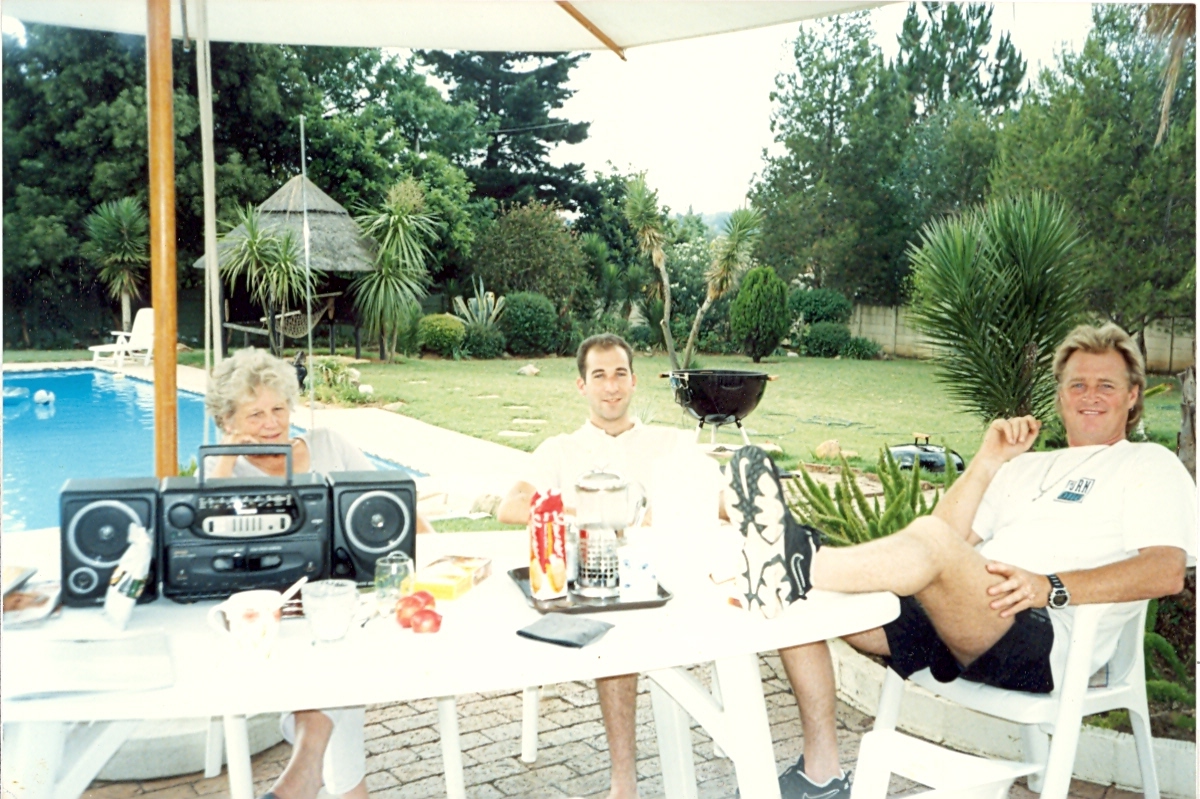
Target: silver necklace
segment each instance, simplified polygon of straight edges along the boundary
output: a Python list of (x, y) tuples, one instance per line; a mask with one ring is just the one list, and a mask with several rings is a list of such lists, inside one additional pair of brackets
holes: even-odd
[(1064, 473), (1046, 485), (1046, 480), (1049, 476), (1052, 469), (1061, 455), (1061, 452), (1051, 460), (1043, 477), (1039, 484), (1039, 492), (1032, 500), (1033, 503), (1039, 500), (1075, 471), (1082, 468), (1085, 464), (1098, 455), (1108, 450), (1108, 447), (1102, 447), (1090, 455), (1078, 464), (1070, 468)]

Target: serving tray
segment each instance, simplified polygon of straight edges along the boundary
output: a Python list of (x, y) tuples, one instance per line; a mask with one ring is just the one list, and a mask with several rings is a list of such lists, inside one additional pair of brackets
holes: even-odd
[(658, 586), (658, 597), (650, 600), (622, 601), (620, 597), (602, 598), (595, 598), (579, 596), (569, 590), (567, 596), (551, 600), (538, 600), (533, 597), (530, 583), (528, 566), (508, 570), (508, 574), (521, 590), (530, 606), (542, 613), (554, 612), (572, 614), (654, 608), (664, 606), (674, 595), (660, 584)]

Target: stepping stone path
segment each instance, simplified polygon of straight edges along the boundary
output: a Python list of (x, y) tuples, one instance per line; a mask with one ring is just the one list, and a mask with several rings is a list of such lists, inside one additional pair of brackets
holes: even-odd
[(539, 425), (543, 424), (547, 421), (543, 419), (514, 418), (511, 420), (515, 424), (522, 424)]
[(532, 433), (527, 431), (522, 431), (500, 430), (497, 435), (504, 437), (528, 437), (532, 435)]
[(483, 400), (484, 399), (494, 399), (499, 398), (499, 395), (493, 394), (487, 395), (480, 395), (474, 398)]
[(504, 407), (511, 410), (521, 410), (526, 411), (532, 409), (527, 405), (523, 405), (505, 404)]
[(409, 380), (407, 384), (419, 385), (426, 384), (429, 382), (426, 380)]

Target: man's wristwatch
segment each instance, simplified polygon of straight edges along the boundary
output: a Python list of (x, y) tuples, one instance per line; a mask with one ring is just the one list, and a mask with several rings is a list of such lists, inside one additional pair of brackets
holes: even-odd
[(1048, 601), (1048, 607), (1052, 609), (1061, 609), (1066, 607), (1070, 601), (1070, 593), (1056, 574), (1049, 574), (1047, 577), (1051, 585)]

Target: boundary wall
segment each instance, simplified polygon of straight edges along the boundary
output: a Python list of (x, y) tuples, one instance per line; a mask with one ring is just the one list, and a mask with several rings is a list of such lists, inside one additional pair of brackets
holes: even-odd
[[(879, 344), (887, 354), (900, 357), (926, 359), (934, 356), (936, 347), (911, 326), (907, 308), (863, 305), (855, 305), (849, 325), (853, 335), (867, 338)], [(1147, 368), (1150, 372), (1175, 374), (1195, 364), (1195, 325), (1186, 325), (1183, 320), (1170, 320), (1154, 324), (1146, 332)]]

